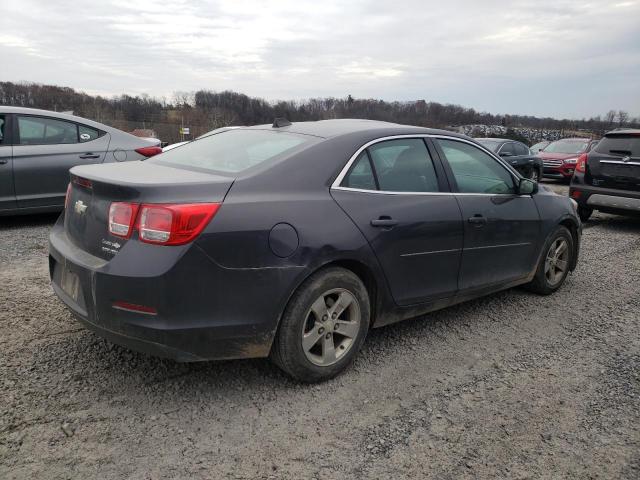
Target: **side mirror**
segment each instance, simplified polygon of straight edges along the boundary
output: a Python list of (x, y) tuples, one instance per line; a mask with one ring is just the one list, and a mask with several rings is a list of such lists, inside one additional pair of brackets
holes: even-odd
[(518, 194), (523, 195), (529, 195), (534, 194), (538, 192), (538, 183), (526, 178), (520, 178), (518, 186)]

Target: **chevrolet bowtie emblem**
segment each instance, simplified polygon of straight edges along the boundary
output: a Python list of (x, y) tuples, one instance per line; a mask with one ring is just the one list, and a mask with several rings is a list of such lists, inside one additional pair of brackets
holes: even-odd
[(81, 200), (77, 200), (75, 204), (74, 207), (75, 212), (79, 214), (82, 214), (86, 211), (87, 207)]

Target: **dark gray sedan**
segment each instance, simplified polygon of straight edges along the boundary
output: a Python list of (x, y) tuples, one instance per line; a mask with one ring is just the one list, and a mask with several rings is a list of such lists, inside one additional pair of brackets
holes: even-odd
[(469, 138), (443, 131), (364, 120), (332, 120), (289, 124), (284, 122), (217, 132), (143, 162), (73, 167), (66, 210), (51, 231), (49, 265), (54, 291), (84, 325), (112, 341), (139, 350), (184, 361), (271, 356), (290, 376), (306, 381), (317, 381), (336, 375), (350, 364), (371, 329), (521, 284), (542, 295), (557, 291), (577, 262), (581, 230), (574, 203), (523, 178), (502, 159)]
[(77, 116), (37, 109), (0, 106), (0, 215), (6, 215), (58, 211), (63, 209), (66, 189), (69, 182), (69, 169), (79, 165), (140, 160), (161, 152), (159, 142), (139, 138), (114, 128)]
[(476, 138), (475, 140), (501, 157), (526, 178), (536, 181), (539, 181), (542, 177), (544, 168), (542, 160), (536, 155), (524, 144), (520, 142), (508, 139), (494, 138)]

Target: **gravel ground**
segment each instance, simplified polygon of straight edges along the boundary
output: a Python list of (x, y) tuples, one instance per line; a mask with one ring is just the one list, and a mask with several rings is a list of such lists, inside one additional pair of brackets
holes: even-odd
[(55, 298), (48, 283), (46, 239), (55, 216), (0, 219), (0, 385), (0, 478), (315, 478), (319, 479), (406, 478), (640, 478), (640, 221), (597, 214), (585, 227), (580, 265), (559, 293), (546, 298), (515, 289), (372, 332), (352, 369), (335, 380), (314, 387), (291, 382), (266, 360), (195, 364), (179, 364), (142, 355), (111, 344), (80, 328)]

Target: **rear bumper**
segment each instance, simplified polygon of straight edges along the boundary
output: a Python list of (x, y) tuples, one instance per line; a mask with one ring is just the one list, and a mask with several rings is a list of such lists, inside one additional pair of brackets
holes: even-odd
[[(268, 356), (281, 312), (302, 269), (227, 269), (216, 264), (195, 244), (184, 248), (162, 247), (149, 251), (149, 246), (136, 241), (129, 241), (112, 260), (106, 261), (78, 249), (68, 237), (60, 221), (54, 227), (50, 236), (50, 273), (53, 290), (84, 326), (112, 342), (142, 352), (179, 361), (191, 361), (261, 357)], [(136, 312), (114, 308), (115, 300), (155, 308), (155, 314)], [(69, 288), (69, 278), (77, 278), (73, 288)]]
[(580, 206), (613, 213), (630, 214), (640, 214), (640, 191), (631, 191), (590, 186), (573, 182), (570, 188), (570, 195)]

